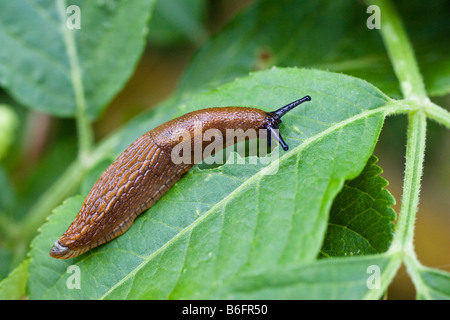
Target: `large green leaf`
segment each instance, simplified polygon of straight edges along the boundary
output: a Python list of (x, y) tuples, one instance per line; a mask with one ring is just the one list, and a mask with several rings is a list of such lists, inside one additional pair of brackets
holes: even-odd
[(224, 296), (228, 299), (331, 299), (365, 299), (383, 296), (383, 286), (374, 286), (371, 278), (375, 273), (371, 270), (377, 269), (380, 283), (384, 281), (390, 282), (398, 267), (400, 260), (400, 255), (384, 254), (381, 255), (365, 256), (321, 260), (310, 263), (284, 267), (273, 268), (261, 273), (241, 275), (232, 281), (227, 287), (221, 290), (227, 292)]
[[(30, 1), (0, 1), (0, 41), (2, 48), (0, 52), (0, 85), (9, 91), (15, 99), (28, 107), (59, 116), (74, 116), (76, 107), (75, 103), (74, 82), (82, 82), (77, 84), (82, 86), (88, 113), (91, 118), (96, 118), (105, 106), (122, 87), (131, 74), (145, 44), (148, 22), (153, 0), (70, 1), (58, 0)], [(68, 5), (77, 5), (81, 11), (81, 29), (69, 30), (66, 26), (66, 21), (74, 12), (65, 13)], [(73, 38), (75, 45), (74, 52), (70, 53), (64, 38)], [(81, 79), (74, 79), (74, 74), (81, 73)]]
[[(258, 106), (265, 110), (271, 110), (307, 94), (311, 95), (312, 101), (286, 115), (280, 130), (290, 146), (289, 151), (281, 154), (279, 160), (265, 165), (240, 165), (229, 163), (214, 169), (203, 170), (196, 168), (188, 173), (159, 201), (149, 210), (138, 218), (130, 229), (122, 236), (80, 257), (64, 261), (51, 259), (48, 254), (52, 244), (66, 229), (83, 203), (83, 197), (70, 198), (52, 215), (32, 244), (29, 288), (30, 298), (193, 298), (226, 297), (230, 295), (234, 282), (248, 274), (263, 274), (267, 270), (316, 262), (326, 231), (329, 211), (334, 199), (346, 180), (354, 178), (362, 171), (374, 148), (390, 102), (386, 96), (367, 82), (343, 75), (313, 70), (273, 68), (235, 81), (210, 92), (193, 96), (180, 106), (180, 114), (205, 107), (234, 105), (245, 106)], [(81, 290), (69, 290), (66, 285), (67, 277), (66, 268), (74, 263), (81, 269)], [(291, 297), (302, 295), (293, 289)]]
[[(255, 70), (265, 69), (273, 66), (290, 67), (311, 67), (349, 74), (367, 80), (389, 95), (395, 97), (401, 96), (397, 80), (377, 29), (367, 29), (366, 22), (370, 15), (366, 13), (368, 5), (362, 1), (336, 0), (338, 1), (296, 0), (263, 0), (256, 3), (237, 17), (220, 33), (205, 43), (192, 61), (179, 86), (179, 91), (209, 89)], [(412, 40), (424, 78), (427, 90), (430, 96), (443, 95), (450, 92), (450, 59), (447, 53), (450, 49), (450, 26), (447, 15), (450, 4), (446, 0), (429, 3), (421, 1), (396, 1)]]

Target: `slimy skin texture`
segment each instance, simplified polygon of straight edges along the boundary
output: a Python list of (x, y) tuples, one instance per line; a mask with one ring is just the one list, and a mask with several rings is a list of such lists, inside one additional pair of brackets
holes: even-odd
[[(50, 252), (51, 258), (64, 259), (76, 257), (123, 234), (131, 225), (137, 216), (149, 208), (159, 199), (194, 165), (204, 159), (194, 159), (194, 147), (192, 147), (191, 162), (176, 164), (171, 159), (172, 149), (181, 141), (173, 138), (179, 129), (189, 133), (193, 145), (197, 135), (202, 135), (207, 129), (218, 129), (225, 138), (227, 129), (240, 129), (244, 130), (253, 129), (257, 132), (261, 129), (277, 129), (282, 115), (291, 109), (281, 111), (286, 106), (272, 113), (267, 113), (259, 109), (238, 107), (212, 108), (195, 111), (165, 123), (148, 132), (139, 138), (132, 144), (112, 163), (95, 184), (86, 198), (77, 216), (64, 234), (54, 244)], [(298, 103), (294, 106), (311, 99), (307, 96), (287, 106)], [(279, 135), (275, 137), (287, 151), (287, 146)], [(235, 142), (223, 140), (223, 148)], [(202, 150), (211, 142), (203, 141)], [(197, 124), (201, 124), (201, 131), (195, 129)]]

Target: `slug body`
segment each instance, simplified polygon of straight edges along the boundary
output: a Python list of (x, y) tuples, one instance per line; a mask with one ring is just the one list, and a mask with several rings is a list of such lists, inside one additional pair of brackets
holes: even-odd
[[(73, 258), (93, 248), (112, 240), (125, 232), (131, 225), (138, 215), (149, 208), (162, 196), (194, 165), (204, 159), (194, 157), (194, 141), (208, 129), (219, 130), (223, 137), (226, 137), (227, 129), (257, 130), (266, 129), (274, 134), (268, 134), (269, 144), (272, 137), (280, 143), (284, 150), (289, 149), (277, 131), (282, 116), (291, 109), (305, 101), (309, 101), (311, 97), (307, 96), (269, 114), (257, 108), (230, 107), (205, 109), (192, 112), (165, 123), (148, 132), (139, 138), (120, 155), (100, 177), (86, 198), (76, 218), (63, 235), (54, 244), (50, 252), (51, 257), (61, 259)], [(190, 162), (176, 164), (172, 159), (172, 151), (181, 141), (174, 138), (178, 132), (187, 132), (190, 136), (192, 143), (192, 153)], [(223, 148), (235, 142), (233, 137), (233, 141), (223, 140)], [(210, 143), (202, 142), (202, 150)], [(201, 131), (195, 129), (197, 124), (201, 124)]]

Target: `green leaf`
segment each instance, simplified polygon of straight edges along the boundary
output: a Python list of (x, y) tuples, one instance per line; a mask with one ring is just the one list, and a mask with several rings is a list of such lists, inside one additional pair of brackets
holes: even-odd
[[(40, 229), (41, 234), (34, 239), (31, 245), (31, 264), (29, 270), (29, 276), (28, 287), (30, 298), (35, 298), (44, 294), (53, 284), (59, 280), (64, 280), (64, 275), (68, 266), (73, 263), (69, 260), (64, 260), (57, 263), (52, 263), (49, 253), (51, 246), (51, 241), (49, 235), (63, 232), (69, 227), (65, 225), (72, 217), (74, 212), (78, 211), (85, 198), (78, 196), (68, 199), (60, 206), (54, 210), (54, 214), (49, 217), (48, 222), (43, 225)], [(68, 290), (60, 292), (67, 295), (72, 293)], [(63, 294), (57, 298), (64, 298)], [(44, 271), (46, 267), (50, 267), (48, 270)], [(40, 274), (42, 276), (36, 276)]]
[(376, 255), (372, 256), (365, 256), (320, 260), (309, 264), (281, 267), (257, 274), (240, 276), (231, 282), (227, 288), (226, 299), (294, 299), (319, 300), (328, 299), (332, 300), (347, 299), (362, 299), (369, 298), (373, 295), (379, 297), (383, 295), (383, 287), (372, 286), (371, 276), (373, 275), (372, 268), (376, 267), (380, 272), (380, 282), (389, 281), (387, 276), (392, 277), (400, 261), (400, 257), (395, 255)]
[(207, 36), (203, 25), (207, 8), (205, 0), (163, 0), (156, 3), (152, 19), (149, 27), (151, 31), (149, 35), (149, 39), (152, 44), (164, 46), (171, 45), (179, 45), (189, 41), (197, 43)]
[[(265, 69), (272, 66), (287, 67), (310, 67), (345, 73), (368, 81), (390, 96), (401, 97), (398, 82), (377, 29), (367, 29), (366, 22), (370, 15), (366, 13), (368, 4), (364, 2), (340, 0), (330, 2), (310, 0), (299, 1), (293, 0), (284, 0), (276, 1), (265, 0), (255, 2), (253, 6), (239, 15), (220, 33), (206, 42), (196, 55), (182, 79), (179, 87), (180, 91), (214, 88), (218, 85), (244, 75), (251, 71)], [(450, 49), (450, 30), (446, 13), (449, 9), (449, 2), (444, 0), (427, 3), (420, 1), (396, 1), (399, 10), (402, 14), (413, 43), (428, 92), (430, 96), (442, 95), (450, 92), (450, 58), (447, 53)]]
[(334, 201), (331, 209), (328, 227), (325, 239), (321, 251), (322, 255), (330, 257), (353, 255), (365, 255), (385, 252), (389, 247), (393, 237), (394, 223), (396, 216), (395, 211), (391, 208), (395, 203), (395, 199), (385, 188), (388, 183), (385, 179), (379, 176), (382, 172), (381, 168), (375, 164), (378, 160), (376, 156), (372, 156), (361, 173), (358, 177), (349, 181), (346, 181), (343, 188)]
[(443, 271), (431, 268), (426, 267), (422, 267), (418, 269), (422, 283), (416, 287), (418, 299), (441, 300), (450, 300), (450, 273)]
[(13, 270), (7, 278), (3, 279), (0, 283), (0, 300), (15, 300), (23, 298), (26, 296), (26, 286), (28, 275), (28, 268), (30, 263), (30, 259), (26, 259), (18, 266)]
[[(76, 111), (73, 73), (81, 72), (83, 92), (86, 102), (88, 115), (92, 119), (97, 117), (113, 97), (123, 86), (132, 73), (135, 65), (145, 45), (148, 20), (154, 0), (134, 0), (86, 1), (80, 0), (64, 3), (63, 9), (71, 5), (77, 5), (81, 11), (81, 29), (69, 30), (66, 26), (66, 20), (73, 14), (60, 11), (57, 1), (47, 0), (38, 2), (34, 1), (16, 0), (18, 1), (1, 1), (0, 6), (0, 42), (2, 46), (0, 53), (0, 85), (9, 91), (16, 100), (28, 107), (58, 116), (73, 116)], [(73, 37), (76, 49), (70, 57), (63, 37)], [(70, 60), (76, 60), (78, 65), (71, 64)]]
[[(214, 169), (202, 170), (197, 167), (190, 171), (159, 201), (145, 213), (141, 215), (124, 235), (80, 257), (64, 261), (51, 259), (48, 254), (52, 244), (67, 228), (77, 213), (83, 201), (82, 197), (69, 198), (50, 218), (32, 244), (29, 289), (31, 299), (54, 298), (153, 298), (157, 299), (204, 298), (229, 295), (224, 288), (242, 275), (260, 273), (269, 269), (315, 262), (322, 244), (333, 200), (346, 181), (355, 178), (363, 169), (373, 150), (386, 114), (390, 109), (390, 100), (373, 86), (361, 80), (343, 75), (313, 70), (274, 68), (263, 72), (259, 72), (220, 87), (213, 91), (191, 97), (180, 106), (180, 114), (207, 107), (232, 105), (237, 106), (256, 106), (269, 111), (307, 94), (311, 95), (312, 101), (286, 116), (280, 129), (290, 147), (289, 151), (281, 154), (279, 159), (268, 164), (240, 165), (229, 163)], [(65, 273), (67, 265), (79, 265), (81, 272), (81, 290), (69, 290), (65, 284), (69, 275)]]

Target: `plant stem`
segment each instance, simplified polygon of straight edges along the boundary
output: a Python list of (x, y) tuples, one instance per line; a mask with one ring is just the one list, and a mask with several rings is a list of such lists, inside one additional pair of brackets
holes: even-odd
[(424, 84), (422, 80), (414, 53), (406, 32), (395, 7), (390, 0), (379, 0), (371, 2), (380, 7), (381, 17), (381, 27), (380, 31), (385, 45), (396, 75), (400, 83), (402, 92), (405, 99), (415, 100), (421, 102), (429, 101), (428, 100)]
[(419, 200), (420, 182), (422, 174), (425, 148), (426, 130), (426, 115), (424, 110), (430, 104), (409, 39), (396, 9), (390, 0), (379, 0), (371, 3), (380, 6), (381, 16), (381, 35), (387, 50), (395, 72), (400, 84), (405, 100), (411, 101), (418, 106), (418, 110), (410, 112), (407, 139), (407, 144), (405, 170), (403, 189), (402, 203), (397, 224), (397, 229), (390, 250), (395, 251), (399, 251), (410, 255), (414, 254), (413, 247), (414, 224)]
[(425, 149), (426, 129), (426, 116), (423, 110), (419, 110), (409, 115), (409, 119), (406, 154), (405, 173), (403, 188), (402, 204), (397, 224), (397, 228), (391, 248), (393, 251), (401, 250), (408, 254), (413, 254), (413, 239), (415, 218), (419, 200), (420, 182), (422, 174)]
[(446, 110), (439, 106), (435, 104), (430, 102), (424, 110), (425, 110), (426, 114), (429, 118), (434, 120), (450, 129), (450, 113)]
[(57, 4), (58, 6), (58, 10), (61, 20), (61, 30), (64, 40), (69, 61), (71, 80), (74, 92), (76, 111), (77, 128), (79, 137), (79, 156), (82, 161), (87, 157), (91, 149), (93, 142), (93, 134), (90, 122), (87, 116), (87, 106), (84, 91), (81, 68), (79, 62), (74, 34), (77, 30), (69, 30), (66, 25), (66, 11), (67, 5), (65, 0), (58, 0)]

